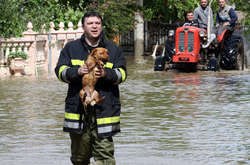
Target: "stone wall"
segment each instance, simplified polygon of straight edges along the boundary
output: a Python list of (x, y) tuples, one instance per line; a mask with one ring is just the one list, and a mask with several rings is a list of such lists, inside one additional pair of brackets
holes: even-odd
[(68, 41), (74, 40), (80, 37), (83, 33), (81, 22), (78, 23), (78, 29), (73, 29), (73, 23), (69, 22), (66, 31), (63, 21), (59, 25), (59, 29), (57, 30), (54, 29), (54, 23), (50, 23), (50, 29), (47, 33), (45, 30), (42, 32), (33, 32), (33, 26), (30, 21), (27, 26), (28, 30), (23, 33), (23, 37), (19, 38), (11, 38), (7, 39), (3, 38), (0, 38), (0, 77), (11, 76), (11, 73), (9, 68), (10, 64), (8, 58), (9, 54), (12, 52), (16, 52), (21, 51), (27, 53), (28, 57), (25, 61), (24, 75), (34, 76), (38, 76), (38, 70), (46, 74), (54, 74), (54, 70), (61, 50)]

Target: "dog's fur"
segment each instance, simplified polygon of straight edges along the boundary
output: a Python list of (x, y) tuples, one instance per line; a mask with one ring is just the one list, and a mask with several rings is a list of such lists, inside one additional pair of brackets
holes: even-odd
[(98, 79), (97, 78), (94, 73), (96, 69), (101, 69), (104, 67), (104, 63), (108, 61), (109, 57), (108, 54), (108, 50), (104, 48), (96, 48), (92, 50), (93, 51), (89, 55), (85, 63), (88, 69), (89, 73), (84, 75), (82, 78), (82, 87), (83, 87), (80, 91), (80, 97), (85, 110), (86, 110), (87, 105), (89, 105), (93, 106), (98, 103), (104, 99), (104, 97), (100, 98), (99, 97), (99, 93), (95, 90), (95, 86)]

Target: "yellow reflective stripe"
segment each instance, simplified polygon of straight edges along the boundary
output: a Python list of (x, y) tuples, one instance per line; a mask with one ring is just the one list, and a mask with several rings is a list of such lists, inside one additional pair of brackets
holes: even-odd
[(76, 114), (70, 113), (65, 112), (65, 119), (78, 120), (80, 119), (80, 114)]
[(113, 67), (113, 63), (107, 62), (104, 66), (105, 68), (109, 68), (112, 69)]
[(71, 61), (72, 65), (77, 65), (82, 66), (84, 64), (84, 60), (76, 60), (72, 59)]
[(126, 71), (125, 73), (124, 69), (120, 68), (118, 68), (122, 75), (122, 82), (124, 82), (126, 78)]
[(119, 116), (117, 117), (110, 117), (97, 119), (97, 124), (108, 124), (120, 122), (120, 117)]
[[(81, 66), (85, 63), (84, 60), (76, 60), (72, 59), (71, 61), (72, 65), (80, 65)], [(104, 67), (109, 68), (113, 68), (113, 63), (107, 62), (104, 66)]]
[(61, 78), (61, 74), (63, 70), (67, 68), (69, 66), (63, 65), (62, 65), (59, 70), (59, 74), (58, 72), (59, 76), (59, 80), (63, 81)]

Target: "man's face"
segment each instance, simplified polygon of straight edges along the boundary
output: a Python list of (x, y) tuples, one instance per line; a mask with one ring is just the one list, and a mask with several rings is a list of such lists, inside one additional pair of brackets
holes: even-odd
[(219, 0), (219, 6), (222, 8), (224, 8), (226, 3), (225, 4), (225, 0)]
[(100, 36), (102, 29), (102, 24), (101, 19), (97, 18), (99, 17), (93, 16), (89, 16), (91, 17), (87, 17), (84, 22), (83, 29), (86, 36), (87, 37), (91, 38), (92, 39), (96, 39)]
[(188, 21), (193, 21), (193, 13), (187, 13), (187, 17), (186, 15)]
[(201, 6), (205, 8), (207, 5), (207, 0), (201, 0), (200, 2)]

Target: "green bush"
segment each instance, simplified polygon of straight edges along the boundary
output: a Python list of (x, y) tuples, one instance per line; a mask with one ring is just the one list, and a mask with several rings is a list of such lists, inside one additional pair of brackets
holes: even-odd
[(26, 60), (28, 57), (28, 56), (25, 52), (21, 51), (23, 52), (11, 52), (8, 56), (8, 58), (12, 59), (17, 58), (21, 58)]

